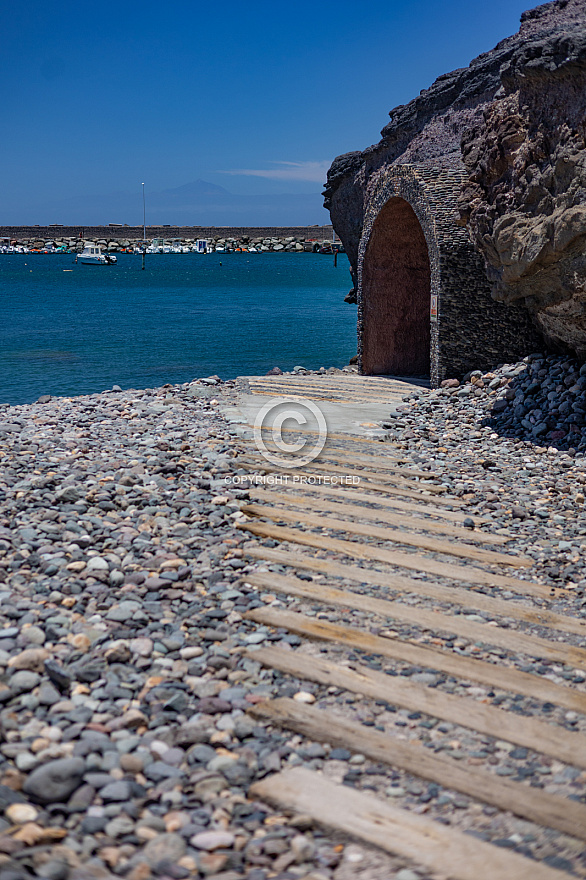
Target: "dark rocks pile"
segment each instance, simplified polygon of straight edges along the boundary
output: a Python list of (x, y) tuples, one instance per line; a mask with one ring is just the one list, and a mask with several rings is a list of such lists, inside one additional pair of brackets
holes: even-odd
[(301, 237), (290, 236), (284, 237), (254, 237), (245, 236), (238, 238), (222, 238), (216, 237), (208, 240), (208, 250), (220, 249), (231, 253), (237, 250), (248, 250), (253, 249), (260, 252), (292, 252), (317, 251), (322, 247), (322, 242), (305, 240)]
[[(459, 398), (471, 395), (477, 401), (484, 392), (487, 417), (484, 423), (504, 436), (530, 439), (542, 445), (546, 443), (556, 448), (576, 452), (586, 450), (586, 365), (566, 356), (535, 354), (514, 365), (506, 365), (491, 373), (472, 372), (466, 377), (467, 381), (448, 393), (455, 393)], [(453, 388), (455, 383), (449, 381), (442, 384)]]
[(437, 390), (415, 389), (384, 425), (418, 467), (438, 474), (448, 490), (470, 502), (472, 520), (476, 512), (494, 521), (498, 532), (516, 538), (518, 551), (534, 558), (537, 570), (552, 587), (570, 584), (575, 614), (586, 617), (586, 571), (582, 560), (586, 545), (585, 474), (586, 450), (585, 404), (586, 370), (575, 360), (558, 356), (534, 355), (519, 363), (503, 366), (491, 373), (472, 372), (462, 384), (456, 379), (447, 380)]
[[(506, 436), (527, 436), (561, 449), (583, 451), (586, 447), (586, 366), (566, 357), (534, 355), (521, 365), (497, 372), (502, 385), (490, 412), (490, 425)], [(502, 388), (503, 380), (507, 380), (506, 388)]]
[[(436, 408), (440, 402), (445, 405), (449, 400), (453, 413), (446, 413), (448, 426), (461, 410), (474, 415), (476, 428), (490, 429), (499, 435), (582, 455), (586, 449), (586, 366), (572, 357), (558, 355), (534, 354), (515, 364), (506, 364), (491, 372), (473, 371), (467, 374), (461, 382), (456, 379), (443, 380), (440, 389), (428, 393), (428, 402)], [(414, 438), (413, 429), (410, 425), (407, 431), (393, 431), (393, 435), (408, 440)], [(389, 422), (389, 428), (402, 428), (403, 415), (399, 413), (399, 418)], [(461, 425), (454, 425), (455, 437), (462, 437)]]

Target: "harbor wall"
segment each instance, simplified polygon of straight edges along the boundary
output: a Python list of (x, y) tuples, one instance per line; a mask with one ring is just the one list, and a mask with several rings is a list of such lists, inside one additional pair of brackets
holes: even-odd
[[(189, 239), (229, 238), (242, 239), (246, 237), (252, 238), (285, 237), (292, 236), (305, 239), (332, 240), (333, 229), (331, 225), (315, 226), (251, 227), (161, 226), (150, 226), (146, 225), (146, 239), (161, 238), (169, 239), (174, 238)], [(74, 238), (143, 240), (143, 226), (122, 226), (118, 225), (96, 226), (71, 226), (51, 225), (49, 226), (0, 226), (0, 237), (9, 237), (16, 240), (37, 239)]]

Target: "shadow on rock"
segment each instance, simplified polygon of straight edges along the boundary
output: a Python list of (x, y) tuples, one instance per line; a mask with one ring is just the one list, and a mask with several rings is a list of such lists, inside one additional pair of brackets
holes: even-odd
[[(517, 365), (504, 367), (494, 372), (496, 378), (509, 380), (500, 389), (483, 423), (501, 436), (520, 439), (544, 446), (575, 452), (586, 450), (586, 364), (581, 365), (576, 359), (565, 356), (540, 354), (527, 357)], [(469, 379), (474, 384), (474, 373)]]

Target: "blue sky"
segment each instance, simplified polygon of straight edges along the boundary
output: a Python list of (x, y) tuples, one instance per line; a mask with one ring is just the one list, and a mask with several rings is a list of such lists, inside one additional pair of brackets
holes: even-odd
[[(204, 179), (236, 194), (319, 193), (328, 166), (335, 155), (375, 143), (392, 107), (410, 100), (442, 73), (468, 64), (471, 59), (517, 29), (521, 12), (533, 4), (528, 0), (374, 0), (361, 4), (344, 0), (332, 4), (256, 2), (134, 2), (86, 4), (67, 0), (54, 4), (35, 1), (3, 5), (0, 32), (0, 76), (2, 135), (0, 142), (0, 223), (68, 222), (63, 204), (71, 197), (122, 192), (137, 193), (136, 217), (119, 218), (127, 223), (142, 222), (141, 181), (153, 192)], [(50, 205), (61, 205), (53, 221), (40, 216)], [(316, 199), (315, 215), (307, 223), (326, 219)], [(287, 224), (287, 200), (283, 200), (282, 224)]]

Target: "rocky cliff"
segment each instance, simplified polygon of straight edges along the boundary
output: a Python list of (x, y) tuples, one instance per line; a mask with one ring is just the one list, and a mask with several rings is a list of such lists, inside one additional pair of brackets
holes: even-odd
[(407, 163), (422, 167), (466, 168), (467, 176), (459, 201), (461, 223), (468, 225), (473, 240), (485, 260), (494, 298), (505, 303), (522, 302), (529, 308), (548, 339), (565, 345), (586, 356), (586, 140), (586, 3), (582, 0), (555, 0), (522, 15), (520, 31), (472, 61), (469, 66), (444, 75), (412, 101), (391, 111), (379, 144), (338, 157), (331, 166), (324, 195), (335, 228), (345, 245), (355, 274), (359, 244), (371, 179), (382, 166)]
[(494, 297), (503, 302), (523, 301), (535, 316), (540, 329), (551, 343), (564, 343), (586, 359), (586, 4), (581, 0), (558, 1), (525, 13), (524, 20), (543, 24), (543, 28), (517, 48), (500, 72), (502, 87), (477, 124), (463, 134), (462, 154), (469, 178), (460, 198), (461, 217), (470, 229), (474, 242), (485, 258), (489, 278), (494, 284)]

